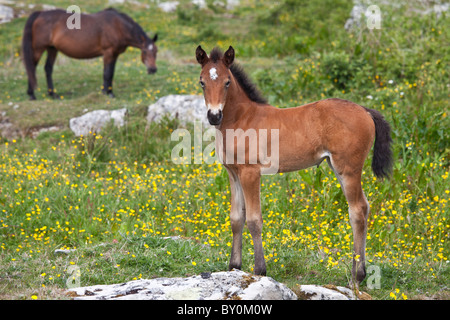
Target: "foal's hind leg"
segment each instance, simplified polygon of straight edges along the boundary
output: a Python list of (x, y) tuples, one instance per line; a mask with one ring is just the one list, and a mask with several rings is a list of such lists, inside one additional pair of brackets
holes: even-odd
[(357, 287), (362, 280), (363, 281), (366, 275), (365, 264), (365, 251), (367, 228), (367, 222), (370, 208), (361, 186), (361, 177), (362, 169), (342, 165), (337, 161), (330, 160), (329, 163), (341, 184), (345, 196), (349, 206), (349, 213), (350, 223), (352, 227), (353, 235), (353, 245), (354, 249), (353, 256), (352, 277), (352, 281)]
[(59, 96), (55, 94), (52, 78), (53, 66), (56, 59), (57, 53), (57, 49), (53, 47), (49, 47), (47, 50), (47, 59), (45, 65), (45, 69), (46, 77), (48, 88), (48, 95), (54, 98), (58, 98)]
[(365, 264), (365, 252), (367, 229), (367, 222), (370, 208), (365, 196), (361, 187), (361, 181), (360, 177), (347, 177), (345, 184), (345, 193), (349, 206), (350, 223), (351, 223), (353, 233), (354, 251), (354, 256), (352, 270), (352, 280), (357, 286), (362, 281), (363, 281), (366, 275)]

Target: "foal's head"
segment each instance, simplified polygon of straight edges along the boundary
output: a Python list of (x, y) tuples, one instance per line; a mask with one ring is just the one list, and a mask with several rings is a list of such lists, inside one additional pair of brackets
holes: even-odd
[(152, 74), (157, 72), (156, 62), (157, 48), (156, 43), (158, 36), (156, 33), (153, 39), (149, 39), (144, 46), (141, 51), (141, 58), (142, 62), (146, 65), (148, 73), (148, 74)]
[(232, 64), (233, 64), (235, 55), (234, 49), (230, 46), (228, 50), (223, 55), (218, 49), (214, 49), (211, 53), (209, 57), (203, 49), (198, 45), (196, 52), (196, 56), (197, 60), (202, 67), (202, 70), (200, 76), (200, 84), (203, 88), (206, 106), (208, 107), (207, 116), (208, 120), (211, 125), (220, 125), (223, 116), (222, 111), (225, 104), (228, 89), (231, 83), (232, 75), (229, 69)]

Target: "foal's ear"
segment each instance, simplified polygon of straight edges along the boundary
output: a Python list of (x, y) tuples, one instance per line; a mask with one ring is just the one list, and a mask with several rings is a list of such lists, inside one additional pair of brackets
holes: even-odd
[(224, 64), (229, 68), (233, 63), (234, 61), (235, 56), (235, 52), (232, 46), (230, 46), (228, 50), (225, 53), (223, 59)]
[(158, 38), (158, 34), (155, 34), (153, 38), (153, 42), (156, 42)]
[(200, 45), (199, 45), (196, 50), (196, 58), (198, 62), (202, 67), (207, 63), (208, 63), (209, 59), (209, 58), (206, 53), (201, 47)]

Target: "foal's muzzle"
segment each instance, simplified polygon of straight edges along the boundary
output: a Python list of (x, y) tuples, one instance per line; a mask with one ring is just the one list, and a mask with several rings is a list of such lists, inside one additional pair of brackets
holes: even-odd
[(157, 67), (148, 67), (147, 72), (148, 70), (148, 74), (153, 74), (157, 72)]
[(207, 116), (208, 120), (211, 125), (218, 125), (221, 123), (223, 115), (222, 112), (222, 110), (216, 110), (212, 111), (211, 109), (207, 111)]

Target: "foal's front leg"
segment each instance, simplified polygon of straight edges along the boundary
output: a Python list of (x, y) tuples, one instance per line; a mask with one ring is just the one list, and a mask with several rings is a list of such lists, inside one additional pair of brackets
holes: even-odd
[(229, 264), (229, 270), (236, 269), (241, 269), (242, 265), (242, 235), (245, 222), (245, 208), (244, 197), (240, 183), (236, 173), (230, 169), (227, 168), (228, 173), (230, 182), (231, 200), (230, 222), (233, 234), (233, 239), (231, 257)]
[(254, 274), (259, 275), (266, 275), (266, 270), (265, 261), (262, 243), (262, 231), (263, 221), (261, 212), (260, 197), (260, 172), (259, 168), (243, 168), (240, 173), (239, 177), (244, 195), (245, 202), (247, 226), (251, 234), (254, 245), (254, 253), (255, 263)]

